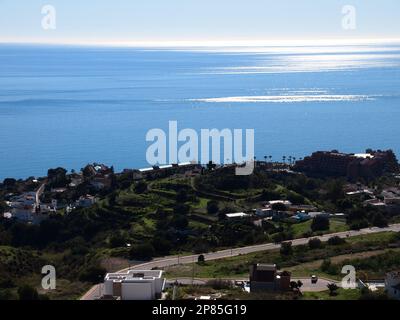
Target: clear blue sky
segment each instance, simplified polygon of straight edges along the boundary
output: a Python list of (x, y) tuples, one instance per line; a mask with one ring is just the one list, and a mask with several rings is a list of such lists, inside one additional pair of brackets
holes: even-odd
[[(213, 40), (298, 39), (334, 38), (400, 38), (400, 0), (394, 0), (139, 0), (6, 0), (0, 0), (0, 41), (39, 41), (74, 42), (91, 41), (98, 42), (121, 41), (165, 41), (188, 40), (198, 41)], [(57, 9), (57, 30), (45, 31), (41, 28), (41, 7), (46, 4), (52, 4)], [(357, 10), (357, 30), (343, 30), (341, 26), (342, 8), (345, 4), (354, 5)]]

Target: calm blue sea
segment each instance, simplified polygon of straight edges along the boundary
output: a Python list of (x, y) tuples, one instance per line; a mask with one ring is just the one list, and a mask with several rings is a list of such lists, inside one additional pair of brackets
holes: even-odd
[(117, 170), (147, 166), (145, 152), (149, 144), (145, 140), (146, 132), (153, 128), (167, 128), (169, 120), (177, 120), (179, 129), (190, 128), (197, 130), (204, 128), (255, 128), (255, 150), (258, 158), (271, 154), (276, 160), (281, 159), (283, 155), (301, 157), (314, 151), (338, 149), (347, 152), (361, 152), (370, 147), (380, 149), (391, 148), (400, 156), (400, 46), (390, 45), (311, 47), (167, 49), (0, 45), (0, 178), (38, 176), (45, 175), (48, 168), (61, 166), (69, 169), (79, 169), (87, 163), (96, 161), (115, 166)]

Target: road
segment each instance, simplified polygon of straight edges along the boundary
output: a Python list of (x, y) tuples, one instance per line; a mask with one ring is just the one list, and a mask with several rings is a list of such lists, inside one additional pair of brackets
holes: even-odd
[[(163, 268), (179, 264), (188, 264), (197, 262), (198, 254), (194, 255), (182, 256), (171, 256), (152, 260), (152, 261), (140, 264), (118, 271), (118, 273), (126, 272), (129, 270), (149, 270), (155, 268)], [(214, 260), (232, 257), (240, 255), (269, 250), (279, 249), (281, 245), (273, 243), (264, 244), (230, 249), (203, 254), (206, 261)], [(388, 231), (400, 232), (400, 224), (394, 224), (384, 228), (378, 228), (376, 227), (363, 229), (356, 231), (355, 230), (329, 234), (311, 238), (318, 238), (325, 243), (330, 237), (337, 236), (341, 238), (345, 238), (376, 233)], [(100, 291), (99, 287), (94, 285), (86, 294), (82, 296), (81, 300), (91, 300), (95, 299)], [(293, 246), (295, 246), (307, 244), (310, 238), (302, 238), (291, 240)]]

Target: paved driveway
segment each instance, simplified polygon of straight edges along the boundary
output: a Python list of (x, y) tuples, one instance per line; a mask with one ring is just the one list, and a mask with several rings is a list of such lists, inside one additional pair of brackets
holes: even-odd
[(340, 285), (341, 284), (332, 280), (323, 279), (319, 278), (316, 284), (312, 283), (310, 278), (303, 278), (301, 279), (293, 279), (293, 281), (301, 280), (303, 284), (302, 288), (301, 286), (301, 291), (304, 292), (319, 292), (328, 290), (327, 285), (330, 283), (335, 282), (339, 287)]

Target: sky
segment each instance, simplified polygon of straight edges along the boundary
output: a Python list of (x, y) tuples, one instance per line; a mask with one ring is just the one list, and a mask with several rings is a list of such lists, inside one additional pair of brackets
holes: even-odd
[[(191, 43), (273, 41), (281, 40), (362, 39), (400, 39), (400, 0), (139, 0), (7, 0), (0, 0), (0, 42), (88, 43), (141, 43), (184, 42)], [(42, 29), (42, 20), (44, 16), (41, 12), (43, 5), (52, 5), (56, 10), (56, 29)], [(342, 24), (343, 15), (342, 10), (344, 5), (352, 5), (356, 10), (356, 22), (355, 29), (343, 29)]]

